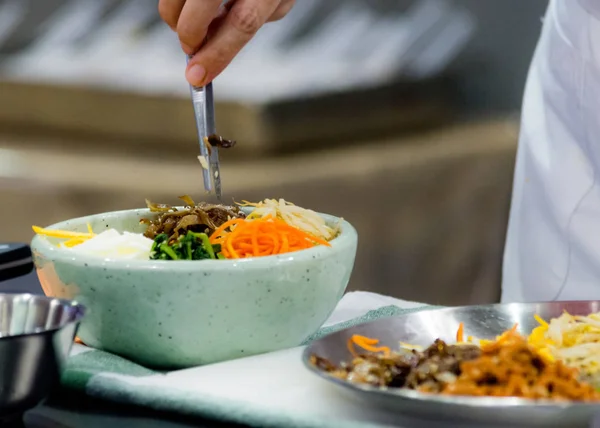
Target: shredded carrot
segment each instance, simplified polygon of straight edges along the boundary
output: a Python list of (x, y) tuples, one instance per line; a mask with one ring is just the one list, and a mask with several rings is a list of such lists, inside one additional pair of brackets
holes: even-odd
[(329, 242), (289, 225), (283, 220), (269, 216), (258, 219), (236, 219), (230, 220), (222, 225), (211, 235), (210, 240), (211, 244), (220, 244), (222, 253), (226, 258), (234, 259), (282, 254), (309, 248), (318, 245), (331, 246)]
[(347, 345), (350, 353), (357, 358), (358, 354), (355, 349), (354, 344), (368, 351), (375, 353), (382, 352), (384, 356), (389, 356), (391, 351), (389, 347), (383, 346), (378, 347), (376, 346), (380, 341), (377, 339), (371, 338), (359, 335), (353, 335), (348, 341)]
[[(516, 332), (518, 328), (518, 322), (512, 326), (512, 328), (506, 331), (500, 335), (496, 338), (497, 341), (501, 341), (505, 339)], [(459, 325), (456, 335), (456, 343), (463, 343), (464, 339), (464, 324), (462, 321)], [(479, 339), (479, 345), (482, 346), (492, 343), (492, 340), (486, 339)], [(472, 336), (467, 336), (467, 343), (473, 343), (476, 339)]]
[(227, 233), (227, 229), (229, 229), (229, 233), (233, 231), (236, 225), (244, 221), (243, 219), (232, 219), (224, 223), (218, 228), (215, 231), (210, 238), (210, 242), (214, 244), (219, 243), (225, 238), (223, 238)]
[(456, 336), (456, 340), (458, 343), (462, 343), (464, 339), (464, 324), (462, 321), (459, 325), (458, 330)]
[(358, 353), (356, 351), (354, 347), (353, 337), (347, 340), (347, 347), (349, 351), (354, 357), (358, 357)]

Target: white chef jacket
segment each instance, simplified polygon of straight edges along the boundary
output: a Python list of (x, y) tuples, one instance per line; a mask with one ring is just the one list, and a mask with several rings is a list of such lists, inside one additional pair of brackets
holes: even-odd
[(513, 189), (513, 195), (503, 264), (502, 302), (600, 299), (600, 0), (551, 0), (544, 19), (542, 32), (528, 76), (522, 112), (522, 120)]

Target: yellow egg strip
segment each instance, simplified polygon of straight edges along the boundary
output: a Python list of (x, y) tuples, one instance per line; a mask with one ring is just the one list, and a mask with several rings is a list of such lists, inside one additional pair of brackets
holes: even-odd
[(59, 244), (59, 246), (69, 247), (73, 247), (82, 243), (96, 236), (93, 232), (91, 225), (88, 223), (87, 225), (88, 233), (75, 232), (62, 230), (54, 230), (46, 229), (36, 226), (31, 226), (34, 232), (39, 235), (61, 239), (65, 239), (66, 241)]
[(548, 327), (549, 325), (546, 321), (542, 319), (539, 315), (535, 314), (534, 317), (534, 318), (540, 325), (544, 327)]

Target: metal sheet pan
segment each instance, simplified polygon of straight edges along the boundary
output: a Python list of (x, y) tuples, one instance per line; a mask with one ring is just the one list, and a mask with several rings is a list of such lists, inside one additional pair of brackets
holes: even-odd
[(584, 427), (589, 425), (594, 415), (600, 412), (600, 405), (571, 402), (530, 401), (516, 398), (468, 397), (432, 395), (404, 389), (383, 389), (355, 384), (332, 378), (309, 363), (309, 358), (313, 353), (338, 364), (351, 358), (346, 346), (348, 339), (354, 334), (379, 338), (381, 344), (397, 349), (400, 341), (417, 345), (427, 346), (438, 338), (453, 343), (460, 322), (464, 322), (466, 334), (492, 339), (518, 322), (518, 332), (527, 336), (537, 324), (534, 318), (535, 313), (546, 319), (560, 316), (565, 310), (574, 315), (585, 315), (600, 311), (600, 301), (582, 301), (577, 302), (560, 302), (471, 306), (417, 312), (397, 317), (387, 318), (349, 328), (332, 334), (317, 341), (307, 347), (303, 355), (303, 361), (309, 370), (338, 386), (356, 399), (409, 416), (432, 420), (442, 420), (482, 426), (526, 427)]

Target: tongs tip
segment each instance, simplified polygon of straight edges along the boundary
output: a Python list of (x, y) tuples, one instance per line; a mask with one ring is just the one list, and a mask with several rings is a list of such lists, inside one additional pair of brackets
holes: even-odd
[(222, 196), (221, 192), (220, 173), (218, 151), (218, 147), (212, 147), (208, 139), (215, 134), (214, 104), (212, 88), (212, 84), (209, 84), (202, 88), (197, 88), (190, 85), (190, 89), (196, 118), (196, 122), (200, 149), (200, 155), (198, 159), (203, 167), (203, 177), (205, 190), (210, 194), (214, 188), (216, 197), (220, 201)]

